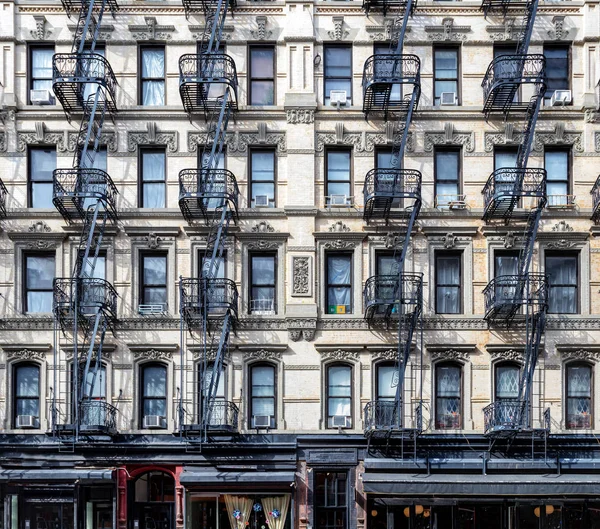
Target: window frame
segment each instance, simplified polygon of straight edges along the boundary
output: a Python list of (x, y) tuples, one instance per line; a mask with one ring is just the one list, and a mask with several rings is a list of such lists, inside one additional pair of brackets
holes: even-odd
[[(167, 165), (167, 160), (166, 147), (143, 146), (139, 148), (138, 155), (138, 208), (143, 209), (152, 209), (145, 206), (144, 203), (144, 187), (146, 183), (150, 183), (154, 184), (159, 183), (163, 183), (164, 187), (164, 206), (159, 209), (167, 208), (168, 203), (167, 190), (168, 190), (167, 179), (168, 170)], [(144, 180), (144, 154), (162, 154), (164, 158), (164, 169), (163, 180)]]
[[(323, 105), (327, 107), (330, 103), (330, 99), (327, 92), (327, 80), (337, 80), (348, 81), (350, 89), (350, 93), (347, 96), (348, 106), (352, 106), (353, 102), (353, 59), (353, 48), (352, 44), (338, 44), (328, 43), (323, 45)], [(345, 49), (349, 49), (350, 53), (350, 63), (349, 68), (350, 74), (348, 77), (332, 76), (327, 76), (327, 49), (334, 49), (332, 48)]]
[[(433, 106), (441, 106), (441, 101), (435, 101), (440, 98), (436, 98), (436, 83), (438, 80), (443, 81), (456, 81), (456, 106), (462, 105), (461, 82), (461, 78), (462, 74), (461, 69), (461, 46), (453, 45), (434, 45), (432, 54), (433, 56), (433, 85), (432, 102)], [(436, 75), (436, 51), (455, 51), (457, 59), (456, 78), (448, 79), (438, 79)]]
[[(276, 80), (277, 76), (276, 67), (276, 49), (275, 45), (269, 44), (252, 44), (248, 46), (248, 106), (257, 106), (261, 107), (266, 106), (274, 106), (276, 103)], [(254, 76), (252, 66), (252, 52), (257, 49), (270, 50), (272, 54), (273, 73), (272, 77)], [(273, 98), (272, 102), (264, 105), (252, 102), (253, 92), (252, 86), (254, 81), (271, 82), (273, 89)]]
[[(277, 367), (275, 364), (267, 362), (257, 362), (249, 365), (248, 368), (248, 399), (249, 429), (253, 429), (257, 428), (254, 424), (254, 418), (256, 414), (254, 412), (254, 398), (272, 399), (273, 403), (273, 414), (270, 421), (270, 425), (268, 429), (277, 429), (277, 390), (278, 378)], [(273, 392), (271, 396), (254, 397), (254, 369), (267, 367), (273, 369)], [(260, 387), (268, 387), (263, 385)]]
[[(434, 429), (437, 430), (449, 430), (462, 429), (464, 425), (464, 392), (463, 388), (464, 366), (456, 362), (446, 361), (435, 364), (434, 390), (435, 400)], [(455, 368), (459, 370), (459, 386), (458, 397), (438, 397), (438, 390), (439, 370), (446, 367)], [(458, 398), (459, 418), (459, 423), (458, 428), (448, 427), (441, 427), (438, 421), (440, 410), (439, 399), (447, 399), (450, 398)]]
[[(565, 425), (565, 429), (570, 430), (581, 430), (594, 429), (594, 400), (595, 396), (594, 387), (594, 366), (588, 362), (582, 361), (573, 361), (565, 364), (565, 386), (564, 390), (565, 400), (564, 409)], [(569, 426), (569, 403), (570, 399), (576, 399), (582, 397), (571, 397), (569, 394), (570, 383), (569, 385), (569, 369), (574, 368), (580, 368), (584, 367), (590, 370), (590, 378), (589, 415), (589, 427), (583, 426), (579, 427), (575, 426)]]
[[(567, 173), (565, 179), (555, 180), (551, 180), (547, 179), (547, 187), (550, 182), (555, 183), (562, 183), (566, 184), (565, 187), (567, 196), (564, 204), (552, 204), (548, 203), (547, 207), (558, 206), (568, 206), (568, 195), (572, 194), (573, 177), (572, 164), (572, 149), (565, 146), (557, 146), (555, 147), (549, 146), (544, 148), (544, 169), (547, 169), (546, 155), (550, 153), (562, 153), (566, 154), (567, 164)], [(548, 196), (557, 196), (548, 194)]]
[[(558, 90), (571, 90), (573, 95), (572, 78), (572, 46), (568, 44), (556, 43), (543, 44), (542, 54), (548, 63), (546, 56), (546, 50), (566, 50), (567, 71), (566, 72), (566, 88), (558, 88)], [(548, 89), (544, 97), (544, 103), (548, 104), (555, 90)], [(546, 68), (546, 79), (548, 82), (548, 76), (550, 69), (547, 65)], [(569, 105), (573, 105), (572, 101)]]
[[(256, 208), (277, 208), (277, 162), (276, 149), (273, 147), (262, 147), (260, 148), (252, 148), (249, 153), (248, 160), (248, 168), (249, 180), (248, 178), (249, 207), (253, 209)], [(272, 155), (273, 163), (273, 180), (254, 180), (253, 159), (254, 155), (258, 153), (268, 153)], [(272, 183), (273, 187), (273, 200), (269, 199), (270, 206), (256, 206), (254, 197), (253, 196), (253, 184), (270, 184)]]
[[(456, 181), (457, 191), (457, 195), (461, 195), (463, 188), (463, 176), (462, 172), (463, 168), (462, 153), (462, 148), (460, 147), (435, 146), (433, 159), (434, 165), (434, 201), (438, 209), (439, 207), (438, 200), (438, 196), (444, 196), (442, 195), (438, 195), (438, 185), (440, 182), (445, 183), (451, 183), (455, 180), (443, 179), (438, 178), (438, 167), (439, 163), (437, 158), (439, 153), (453, 153), (457, 154), (457, 165), (456, 170), (457, 176)], [(440, 207), (449, 207), (443, 205)]]
[(516, 368), (518, 374), (518, 378), (520, 382), (521, 376), (521, 371), (523, 366), (519, 362), (513, 361), (501, 361), (494, 364), (493, 383), (493, 392), (494, 402), (514, 400), (518, 399), (518, 394), (515, 398), (501, 397), (498, 396), (498, 369), (508, 367), (512, 368)]
[(563, 287), (575, 288), (575, 312), (570, 312), (566, 314), (581, 314), (581, 303), (580, 286), (581, 278), (580, 251), (560, 251), (546, 250), (544, 253), (544, 272), (547, 277), (547, 261), (548, 257), (567, 257), (574, 258), (576, 267), (576, 285), (566, 284), (552, 285), (548, 277), (548, 314), (563, 314), (563, 312), (555, 312), (551, 311), (550, 302), (551, 293), (553, 288), (565, 288)]
[[(18, 415), (18, 402), (21, 400), (37, 400), (37, 413), (38, 429), (41, 423), (41, 417), (42, 409), (41, 404), (42, 370), (39, 363), (27, 361), (21, 361), (12, 365), (12, 389), (11, 393), (12, 415), (12, 427), (16, 429), (18, 428), (16, 423)], [(38, 379), (37, 396), (18, 396), (17, 393), (18, 388), (17, 383), (18, 370), (26, 367), (36, 367), (38, 374)]]
[[(450, 251), (442, 250), (435, 250), (434, 255), (435, 263), (434, 261), (435, 271), (434, 275), (435, 283), (435, 314), (463, 314), (464, 310), (463, 291), (463, 282), (464, 278), (463, 267), (463, 252), (454, 250)], [(438, 280), (438, 269), (439, 271), (438, 260), (438, 259), (442, 257), (446, 258), (453, 257), (457, 258), (459, 271), (459, 281), (458, 286), (450, 284), (440, 284)], [(440, 312), (438, 305), (438, 288), (448, 288), (446, 287), (458, 288), (458, 312)]]
[[(140, 106), (155, 107), (166, 106), (167, 102), (167, 90), (166, 92), (167, 85), (166, 81), (167, 75), (167, 67), (166, 46), (163, 44), (144, 44), (138, 45), (138, 70), (139, 74), (137, 75), (138, 81), (138, 105)], [(164, 68), (163, 77), (149, 77), (147, 78), (143, 77), (143, 52), (150, 49), (162, 49), (163, 53)], [(164, 88), (164, 98), (163, 105), (143, 105), (143, 89), (145, 81), (162, 81)]]
[(336, 184), (343, 183), (347, 183), (349, 193), (347, 196), (347, 203), (343, 207), (348, 207), (353, 205), (354, 201), (353, 188), (354, 177), (353, 170), (353, 148), (337, 147), (327, 147), (325, 150), (325, 172), (324, 177), (325, 189), (324, 202), (326, 207), (334, 207), (338, 205), (331, 205), (330, 198), (329, 187), (330, 183), (329, 178), (329, 155), (332, 153), (348, 153), (348, 180), (334, 180), (331, 182)]
[[(349, 492), (350, 477), (348, 471), (341, 469), (337, 469), (329, 471), (322, 469), (318, 469), (314, 476), (314, 491), (313, 506), (315, 514), (315, 527), (317, 524), (316, 522), (320, 517), (321, 512), (335, 512), (342, 513), (344, 522), (342, 525), (336, 524), (333, 526), (337, 529), (348, 529), (349, 525), (349, 507), (352, 502)], [(329, 475), (333, 475), (335, 480), (335, 492), (333, 495), (335, 502), (334, 506), (327, 505), (327, 494), (328, 486), (327, 481)], [(342, 481), (339, 479), (341, 475), (345, 476), (344, 492), (343, 497), (345, 501), (345, 505), (338, 505), (337, 501), (340, 496), (340, 492), (339, 483)], [(318, 482), (321, 475), (325, 475), (323, 491), (323, 505), (320, 505), (320, 499), (319, 495), (320, 489)], [(325, 523), (322, 527), (319, 523), (319, 527), (331, 529), (332, 525)]]
[[(163, 429), (167, 429), (167, 424), (169, 411), (168, 407), (169, 379), (169, 372), (168, 367), (166, 364), (159, 362), (148, 362), (139, 365), (140, 375), (139, 398), (140, 402), (139, 409), (140, 429), (145, 429), (144, 422), (146, 416), (144, 410), (146, 400), (164, 400), (165, 412), (164, 421), (165, 419), (165, 425)], [(158, 396), (149, 397), (145, 396), (145, 389), (146, 369), (152, 368), (155, 367), (159, 367), (164, 370), (165, 378), (165, 390), (164, 397), (156, 397)]]
[(374, 383), (375, 391), (374, 400), (378, 402), (394, 402), (395, 397), (390, 397), (382, 396), (381, 394), (380, 379), (379, 375), (380, 369), (385, 368), (394, 368), (394, 363), (390, 361), (380, 361), (375, 364), (375, 379)]
[(56, 278), (56, 252), (52, 251), (25, 251), (22, 256), (23, 262), (22, 283), (23, 287), (22, 292), (23, 296), (22, 300), (23, 314), (45, 314), (47, 313), (29, 312), (28, 307), (27, 297), (28, 292), (50, 292), (53, 296), (53, 286), (49, 289), (29, 289), (27, 281), (27, 262), (30, 257), (38, 257), (52, 258), (54, 265), (54, 278)]
[[(48, 78), (41, 78), (33, 77), (33, 53), (37, 50), (52, 50), (53, 55), (56, 53), (56, 49), (55, 45), (46, 43), (47, 44), (28, 44), (27, 57), (28, 64), (27, 65), (27, 104), (32, 106), (30, 90), (33, 90), (33, 84), (35, 80), (48, 81), (52, 81), (53, 79), (52, 75)], [(50, 91), (51, 97), (55, 100), (55, 96), (51, 87)]]
[(252, 292), (254, 287), (253, 268), (253, 257), (272, 257), (274, 262), (273, 275), (274, 283), (271, 285), (256, 285), (259, 287), (273, 288), (273, 306), (274, 314), (277, 314), (277, 305), (278, 301), (277, 296), (277, 285), (278, 263), (277, 261), (278, 255), (277, 251), (249, 251), (248, 254), (249, 266), (248, 273), (249, 277), (248, 314), (256, 314), (251, 310), (253, 298)]
[[(168, 255), (168, 251), (140, 251), (139, 260), (140, 260), (139, 279), (138, 306), (144, 304), (151, 304), (146, 302), (144, 292), (146, 285), (144, 281), (144, 269), (145, 259), (151, 257), (161, 257), (165, 259), (165, 279), (166, 281), (164, 285), (165, 293), (165, 305), (168, 306), (169, 292), (168, 286), (169, 280), (168, 274), (169, 270)], [(149, 285), (149, 287), (158, 288), (163, 288), (163, 284), (159, 285)]]
[[(54, 151), (55, 159), (54, 169), (57, 169), (57, 157), (58, 155), (56, 145), (31, 145), (27, 147), (27, 207), (34, 209), (47, 209), (45, 208), (41, 208), (33, 205), (33, 186), (34, 182), (32, 176), (33, 174), (32, 157), (31, 153), (35, 151), (41, 152), (42, 151)], [(35, 181), (36, 183), (53, 184), (53, 176), (51, 175), (49, 180), (41, 180)]]
[[(335, 250), (333, 251), (325, 251), (325, 302), (326, 314), (335, 314), (333, 313), (329, 313), (328, 309), (329, 305), (329, 288), (335, 286), (341, 286), (345, 288), (350, 287), (350, 310), (344, 314), (354, 314), (354, 286), (353, 288), (354, 280), (354, 252), (350, 251), (339, 251)], [(337, 257), (339, 256), (345, 256), (349, 257), (350, 263), (350, 284), (330, 284), (329, 279), (329, 259), (332, 257)]]
[[(334, 398), (343, 399), (349, 399), (350, 407), (350, 413), (347, 417), (350, 421), (350, 426), (346, 427), (346, 429), (352, 429), (354, 426), (354, 404), (355, 400), (354, 383), (354, 367), (352, 364), (341, 362), (334, 362), (326, 365), (325, 386), (325, 404), (326, 430), (338, 429), (338, 427), (331, 425), (330, 427), (330, 419), (334, 416), (329, 414), (329, 407), (330, 399)], [(330, 383), (330, 370), (337, 367), (341, 367), (349, 369), (350, 373), (349, 386), (349, 396), (342, 396), (330, 395), (330, 389), (332, 386)], [(344, 387), (342, 386), (334, 386), (337, 387)]]

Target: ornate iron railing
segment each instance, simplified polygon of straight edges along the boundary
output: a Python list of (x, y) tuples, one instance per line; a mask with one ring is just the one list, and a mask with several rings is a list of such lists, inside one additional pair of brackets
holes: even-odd
[(115, 99), (117, 82), (110, 63), (101, 55), (93, 53), (84, 53), (82, 54), (70, 53), (68, 54), (54, 54), (52, 63), (53, 71), (53, 85), (64, 83), (81, 83), (82, 94), (86, 83), (91, 83), (97, 84), (104, 87), (113, 100)]
[(6, 187), (4, 183), (0, 179), (0, 217), (4, 218), (7, 214), (6, 204), (8, 195), (8, 192)]
[(420, 172), (416, 170), (406, 169), (391, 169), (377, 168), (369, 171), (366, 176), (363, 191), (365, 204), (370, 200), (379, 198), (383, 198), (395, 200), (410, 198), (416, 200), (421, 200), (421, 186), (422, 176)]
[(97, 431), (116, 432), (116, 424), (117, 408), (114, 406), (104, 401), (81, 401), (79, 408), (80, 431)]
[(423, 430), (422, 419), (422, 402), (418, 403), (414, 411), (414, 417), (403, 417), (402, 404), (394, 400), (377, 400), (366, 403), (364, 410), (364, 427), (365, 435), (377, 431), (390, 431), (404, 429), (409, 429), (416, 430), (420, 432)]
[(55, 278), (53, 285), (53, 295), (54, 311), (59, 319), (73, 317), (75, 310), (75, 292), (78, 297), (77, 309), (79, 316), (88, 317), (93, 316), (101, 312), (107, 316), (111, 321), (116, 321), (117, 315), (117, 293), (113, 286), (107, 280), (92, 278)]
[(239, 409), (235, 403), (217, 399), (209, 405), (210, 410), (200, 409), (198, 414), (190, 415), (185, 415), (185, 424), (182, 425), (182, 429), (189, 432), (194, 431), (200, 431), (202, 427), (202, 415), (206, 412), (208, 430), (216, 431), (237, 432), (239, 427)]
[(495, 202), (502, 200), (518, 199), (520, 197), (537, 197), (544, 200), (546, 196), (546, 170), (534, 168), (499, 168), (491, 174), (483, 189), (484, 201), (484, 207), (486, 210)]
[(420, 82), (420, 60), (418, 56), (410, 54), (403, 55), (391, 54), (378, 54), (370, 57), (366, 60), (363, 71), (362, 87), (364, 91), (369, 85), (376, 84), (388, 83), (397, 84), (411, 84), (418, 85)]
[(180, 201), (196, 200), (202, 209), (210, 209), (222, 206), (224, 201), (228, 201), (235, 211), (238, 207), (239, 189), (234, 175), (231, 171), (224, 169), (184, 169), (179, 174)]
[(485, 302), (486, 317), (496, 314), (510, 313), (514, 315), (516, 310), (524, 304), (528, 304), (532, 306), (536, 306), (538, 311), (546, 307), (548, 302), (548, 281), (546, 275), (529, 273), (524, 275), (506, 275), (497, 277), (491, 280), (483, 291)]
[(523, 420), (524, 416), (526, 403), (522, 400), (504, 400), (494, 402), (484, 408), (484, 429), (485, 433), (504, 431), (517, 431), (526, 427), (526, 425)]
[(220, 318), (224, 317), (226, 313), (231, 313), (236, 319), (238, 314), (238, 292), (235, 282), (229, 279), (221, 278), (183, 278), (180, 280), (181, 302), (181, 309), (187, 320), (195, 320), (201, 318), (206, 313), (207, 317), (212, 318)]
[[(391, 8), (396, 8), (400, 10), (404, 10), (408, 4), (407, 0), (363, 0), (363, 8), (367, 14), (373, 9), (382, 9), (385, 17), (387, 11)], [(413, 12), (417, 5), (417, 0), (413, 0), (411, 10)]]
[(365, 311), (368, 314), (373, 307), (380, 306), (393, 306), (393, 312), (396, 314), (411, 314), (421, 309), (422, 299), (422, 286), (423, 278), (421, 274), (411, 274), (403, 273), (399, 275), (379, 275), (368, 278), (364, 285), (363, 295)]
[(600, 175), (599, 175), (591, 191), (592, 197), (592, 218), (596, 223), (600, 218)]
[(526, 83), (543, 85), (545, 77), (545, 59), (543, 55), (539, 54), (531, 54), (529, 55), (502, 55), (494, 59), (489, 65), (483, 80), (482, 84), (484, 96), (484, 101), (487, 100), (491, 92), (501, 87), (502, 85)]
[[(231, 57), (225, 54), (187, 54), (180, 57), (179, 63), (180, 81), (180, 87), (186, 84), (193, 83), (198, 83), (202, 84), (211, 83), (224, 83), (230, 85), (233, 89), (236, 96), (238, 83), (235, 62)], [(208, 97), (208, 90), (205, 96)]]

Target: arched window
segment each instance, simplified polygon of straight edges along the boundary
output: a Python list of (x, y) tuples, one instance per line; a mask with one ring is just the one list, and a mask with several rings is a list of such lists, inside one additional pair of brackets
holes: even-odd
[(436, 367), (435, 394), (436, 394), (435, 407), (435, 421), (436, 429), (461, 429), (461, 412), (462, 408), (461, 397), (461, 366), (454, 364), (441, 364)]
[(327, 368), (327, 404), (326, 402), (328, 420), (327, 424), (328, 428), (336, 428), (341, 427), (352, 428), (352, 367), (348, 365), (338, 365), (332, 365)]
[(13, 398), (14, 428), (39, 428), (40, 410), (40, 369), (38, 365), (29, 363), (17, 364), (14, 368)]
[(255, 364), (250, 367), (250, 415), (252, 428), (267, 427), (272, 428), (276, 427), (275, 415), (276, 405), (276, 377), (275, 366), (268, 364)]
[(167, 408), (167, 367), (161, 364), (146, 364), (141, 367), (141, 420), (143, 428), (166, 428)]
[(579, 364), (569, 364), (566, 368), (566, 392), (567, 396), (566, 411), (566, 427), (569, 429), (592, 429), (592, 405), (591, 401), (592, 389), (592, 369), (590, 365), (577, 363)]
[(518, 399), (519, 395), (520, 367), (518, 364), (507, 363), (503, 363), (496, 366), (495, 371), (495, 401), (514, 401)]
[(397, 369), (394, 364), (388, 363), (381, 363), (376, 366), (377, 379), (376, 377), (376, 401), (394, 401), (395, 399), (398, 380)]

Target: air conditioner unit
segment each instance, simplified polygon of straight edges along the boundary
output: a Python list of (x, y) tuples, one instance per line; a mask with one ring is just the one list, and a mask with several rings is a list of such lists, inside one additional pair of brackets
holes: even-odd
[(459, 210), (466, 209), (466, 204), (464, 200), (453, 200), (448, 202), (448, 207), (451, 209), (457, 209)]
[(255, 198), (255, 205), (258, 207), (268, 207), (269, 205), (269, 199), (268, 195), (256, 195)]
[(350, 426), (349, 422), (350, 422), (348, 417), (347, 416), (339, 415), (334, 415), (332, 418), (332, 426), (334, 427), (343, 428), (347, 428)]
[(550, 106), (554, 106), (570, 104), (572, 101), (572, 95), (571, 90), (555, 90), (551, 97), (550, 102)]
[(347, 206), (349, 203), (348, 196), (346, 195), (330, 195), (329, 200), (329, 205), (332, 206)]
[(166, 420), (164, 417), (156, 415), (149, 415), (144, 417), (144, 428), (150, 429), (161, 428), (166, 428)]
[(166, 311), (166, 304), (162, 303), (156, 304), (140, 304), (138, 307), (138, 313), (141, 315), (163, 315)]
[(271, 421), (271, 417), (267, 415), (255, 415), (254, 417), (253, 415), (253, 420), (254, 428), (269, 428), (270, 426)]
[(46, 105), (53, 104), (53, 98), (49, 90), (41, 89), (35, 90), (31, 89), (30, 92), (30, 98), (31, 104)]
[(344, 90), (330, 90), (330, 105), (334, 106), (345, 105), (347, 104), (347, 92)]
[(16, 419), (16, 428), (38, 428), (38, 422), (37, 417), (29, 415), (19, 415)]
[(457, 104), (457, 100), (456, 93), (454, 92), (442, 92), (440, 95), (440, 104), (443, 106), (456, 106)]

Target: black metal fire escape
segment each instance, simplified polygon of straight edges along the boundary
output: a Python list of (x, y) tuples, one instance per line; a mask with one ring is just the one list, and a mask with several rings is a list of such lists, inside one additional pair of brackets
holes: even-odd
[[(69, 16), (75, 11), (79, 14), (71, 53), (53, 55), (53, 90), (70, 121), (75, 113), (81, 117), (72, 169), (56, 169), (53, 174), (53, 202), (68, 224), (79, 226), (81, 231), (71, 277), (55, 279), (53, 308), (55, 324), (54, 371), (54, 390), (52, 406), (52, 428), (55, 435), (68, 438), (73, 444), (88, 434), (116, 434), (116, 408), (106, 401), (105, 382), (101, 379), (104, 342), (107, 330), (113, 331), (117, 318), (117, 292), (96, 268), (105, 231), (117, 222), (116, 199), (118, 191), (106, 171), (94, 167), (95, 158), (98, 151), (104, 122), (107, 116), (112, 119), (116, 109), (116, 79), (108, 61), (95, 51), (102, 17), (107, 8), (114, 14), (118, 8), (115, 0), (62, 0), (63, 7)], [(70, 369), (58, 371), (60, 348), (73, 354), (73, 362)]]
[[(513, 225), (516, 230), (522, 231), (520, 252), (515, 274), (498, 276), (491, 280), (484, 290), (485, 304), (485, 318), (489, 325), (515, 326), (525, 331), (525, 348), (517, 398), (497, 400), (484, 409), (485, 434), (494, 439), (502, 437), (512, 438), (521, 433), (547, 437), (550, 427), (549, 408), (534, 419), (532, 407), (532, 392), (535, 370), (546, 322), (548, 283), (544, 275), (530, 272), (535, 242), (543, 208), (546, 204), (546, 170), (526, 168), (532, 146), (537, 119), (546, 88), (545, 77), (545, 61), (543, 55), (527, 55), (539, 0), (528, 0), (525, 6), (525, 14), (516, 54), (499, 56), (490, 64), (482, 84), (484, 92), (484, 113), (487, 119), (497, 113), (505, 119), (511, 114), (524, 120), (525, 126), (517, 153), (515, 167), (504, 167), (494, 170), (484, 188), (484, 220), (489, 223), (498, 221), (505, 226)], [(482, 7), (485, 14), (498, 11), (505, 15), (511, 2), (506, 0), (484, 0)], [(522, 97), (525, 91), (531, 92), (530, 97)]]
[[(413, 115), (418, 105), (420, 94), (420, 59), (415, 55), (403, 54), (403, 43), (408, 21), (416, 5), (416, 0), (364, 0), (363, 6), (367, 13), (372, 9), (387, 12), (388, 8), (399, 9), (392, 30), (392, 41), (389, 54), (376, 54), (366, 61), (363, 73), (363, 108), (366, 118), (372, 113), (377, 113), (385, 120), (392, 119), (395, 127), (390, 168), (371, 169), (366, 176), (364, 187), (364, 218), (367, 223), (393, 223), (393, 230), (397, 233), (390, 245), (394, 252), (394, 268), (389, 275), (374, 275), (366, 281), (364, 289), (365, 316), (372, 325), (383, 321), (387, 327), (398, 329), (397, 350), (394, 379), (396, 390), (395, 399), (370, 401), (364, 409), (365, 433), (368, 439), (382, 438), (389, 442), (390, 438), (415, 439), (422, 430), (422, 404), (417, 395), (417, 380), (407, 385), (407, 369), (415, 335), (420, 329), (422, 343), (422, 274), (405, 273), (403, 268), (412, 232), (421, 207), (421, 172), (403, 168), (403, 159)], [(413, 400), (417, 402), (416, 409), (412, 410)]]
[(179, 175), (179, 205), (185, 219), (191, 224), (202, 220), (207, 226), (207, 243), (198, 277), (180, 278), (181, 356), (181, 364), (185, 366), (188, 334), (199, 338), (202, 355), (199, 367), (186, 382), (182, 367), (179, 409), (179, 432), (186, 438), (207, 441), (210, 432), (236, 433), (238, 428), (238, 407), (217, 394), (229, 345), (230, 334), (237, 319), (238, 309), (238, 294), (235, 282), (219, 275), (219, 269), (224, 266), (225, 245), (231, 224), (236, 222), (239, 192), (235, 177), (230, 171), (218, 167), (224, 149), (228, 124), (233, 112), (237, 109), (237, 75), (233, 59), (220, 51), (221, 37), (228, 9), (235, 7), (235, 0), (182, 0), (186, 13), (204, 12), (206, 22), (198, 54), (185, 55), (180, 58), (180, 93), (184, 107), (191, 119), (193, 114), (202, 113), (207, 123), (207, 134), (197, 169), (185, 169)]

